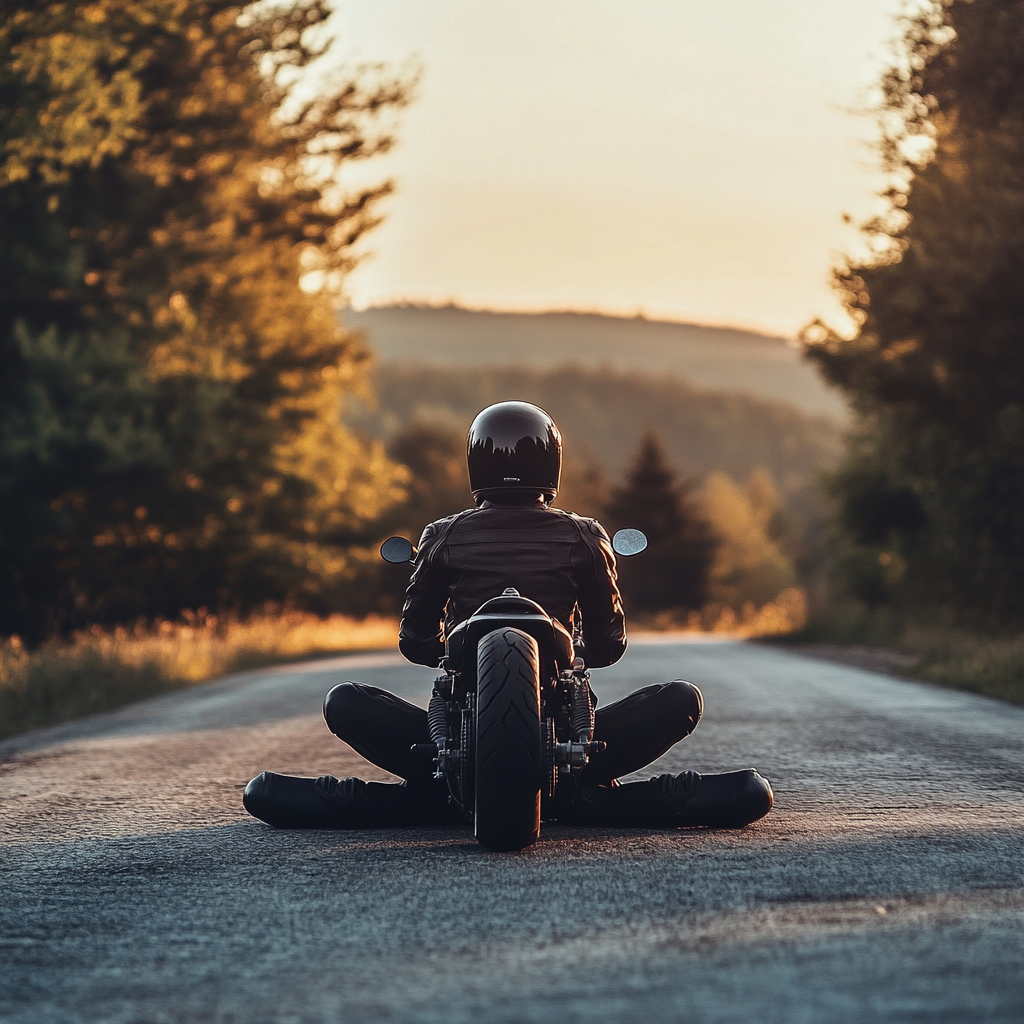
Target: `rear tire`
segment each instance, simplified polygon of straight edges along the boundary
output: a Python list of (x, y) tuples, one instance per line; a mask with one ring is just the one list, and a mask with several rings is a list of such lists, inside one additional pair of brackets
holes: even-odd
[(495, 851), (521, 850), (537, 841), (540, 830), (540, 807), (543, 766), (539, 693), (539, 653), (536, 640), (520, 630), (506, 627), (486, 635), (478, 645), (476, 733), (475, 834), (481, 844)]

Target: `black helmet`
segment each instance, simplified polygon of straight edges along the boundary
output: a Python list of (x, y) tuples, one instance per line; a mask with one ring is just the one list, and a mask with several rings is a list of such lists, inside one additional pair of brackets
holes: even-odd
[(561, 435), (553, 419), (541, 409), (529, 403), (510, 401), (493, 405), (479, 413), (471, 425), (468, 437), (468, 465), (471, 488), (475, 498), (486, 498), (500, 493), (519, 492), (541, 493), (549, 500), (554, 498), (559, 485), (561, 461)]

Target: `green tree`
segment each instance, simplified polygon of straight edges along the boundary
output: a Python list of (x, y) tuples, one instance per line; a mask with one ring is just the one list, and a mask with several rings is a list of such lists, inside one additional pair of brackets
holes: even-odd
[(796, 584), (797, 578), (793, 563), (780, 547), (783, 527), (778, 494), (773, 481), (767, 471), (761, 470), (753, 474), (745, 487), (741, 487), (726, 474), (719, 472), (710, 473), (702, 488), (701, 495), (703, 512), (719, 542), (710, 574), (712, 599), (739, 610), (747, 601), (758, 607), (776, 598), (781, 591)]
[(644, 437), (622, 486), (614, 489), (607, 511), (608, 526), (613, 529), (630, 528), (643, 530), (650, 545), (642, 555), (620, 561), (621, 585), (627, 608), (646, 611), (658, 611), (673, 608), (696, 610), (705, 604), (709, 596), (710, 575), (718, 543), (692, 496), (692, 485), (679, 481), (668, 464), (660, 438), (650, 429)]
[(858, 332), (851, 340), (817, 322), (805, 331), (808, 355), (849, 398), (860, 419), (846, 461), (831, 483), (842, 537), (841, 563), (856, 594), (872, 602), (895, 600), (909, 608), (932, 609), (938, 604), (990, 622), (1019, 623), (1024, 615), (1024, 297), (1020, 281), (1024, 244), (1024, 5), (1020, 0), (937, 0), (907, 20), (901, 57), (884, 78), (882, 154), (892, 177), (884, 213), (864, 227), (874, 255), (867, 260), (849, 260), (835, 272), (836, 285)]
[(269, 600), (329, 608), (350, 568), (349, 545), (400, 492), (404, 476), (378, 445), (363, 444), (340, 425), (342, 398), (358, 384), (367, 353), (338, 327), (334, 296), (388, 183), (348, 195), (337, 182), (340, 165), (383, 151), (391, 142), (378, 117), (406, 101), (407, 85), (367, 68), (304, 101), (296, 90), (297, 72), (325, 50), (326, 0), (249, 6), (226, 0), (100, 0), (82, 5), (0, 0), (0, 428), (0, 629), (34, 637), (92, 622), (166, 614), (202, 604), (243, 610)]

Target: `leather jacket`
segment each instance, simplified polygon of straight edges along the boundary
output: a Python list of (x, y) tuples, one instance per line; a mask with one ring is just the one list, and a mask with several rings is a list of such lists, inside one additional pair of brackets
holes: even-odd
[(415, 663), (436, 667), (444, 653), (444, 636), (489, 599), (511, 586), (540, 605), (571, 632), (575, 608), (581, 614), (587, 666), (595, 669), (617, 662), (626, 648), (624, 616), (616, 576), (616, 560), (606, 532), (597, 521), (546, 506), (540, 497), (531, 504), (507, 505), (484, 501), (480, 506), (430, 524), (423, 531), (404, 606), (398, 646), (405, 657)]

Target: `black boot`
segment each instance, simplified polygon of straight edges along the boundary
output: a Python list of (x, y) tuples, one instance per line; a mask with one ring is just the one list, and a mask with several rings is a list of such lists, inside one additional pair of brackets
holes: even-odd
[(412, 787), (405, 783), (397, 784), (369, 783), (357, 778), (338, 779), (328, 775), (312, 779), (263, 772), (248, 784), (243, 794), (243, 804), (250, 814), (278, 828), (338, 829), (445, 824), (461, 821), (461, 810), (448, 798), (447, 789), (432, 784)]
[(630, 827), (675, 827), (690, 826), (741, 827), (766, 815), (772, 807), (773, 796), (770, 784), (753, 769), (717, 775), (702, 775), (690, 770), (675, 776), (667, 774), (642, 782), (611, 786), (582, 787), (564, 820), (583, 825)]
[(295, 777), (264, 771), (251, 780), (244, 790), (242, 801), (247, 811), (255, 817), (277, 828), (307, 828), (328, 829), (354, 826), (366, 783), (354, 778), (339, 781), (329, 776), (314, 778)]
[(681, 809), (676, 821), (677, 826), (692, 826), (701, 825), (725, 828), (739, 828), (758, 820), (767, 815), (773, 807), (774, 795), (770, 783), (753, 768), (728, 773), (702, 775), (700, 783)]

